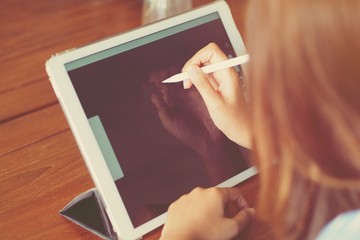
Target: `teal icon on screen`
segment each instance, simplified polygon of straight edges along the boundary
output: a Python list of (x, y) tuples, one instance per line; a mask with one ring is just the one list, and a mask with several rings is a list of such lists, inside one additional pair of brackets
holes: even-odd
[(88, 119), (91, 127), (96, 139), (104, 158), (114, 181), (118, 180), (124, 177), (124, 175), (117, 158), (109, 140), (105, 130), (99, 116), (97, 115)]

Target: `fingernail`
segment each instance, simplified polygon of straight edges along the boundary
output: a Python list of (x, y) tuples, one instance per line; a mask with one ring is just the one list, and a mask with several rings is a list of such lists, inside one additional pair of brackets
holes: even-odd
[(183, 88), (185, 89), (189, 89), (191, 86), (191, 81), (188, 79), (187, 79), (183, 81)]
[(254, 208), (248, 208), (248, 212), (252, 215), (250, 216), (254, 216), (256, 211), (255, 210)]

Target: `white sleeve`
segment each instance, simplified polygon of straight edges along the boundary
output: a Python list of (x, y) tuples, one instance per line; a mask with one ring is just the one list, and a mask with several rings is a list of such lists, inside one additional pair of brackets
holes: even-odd
[(360, 239), (360, 210), (356, 210), (341, 214), (324, 227), (321, 231), (316, 240), (358, 240)]

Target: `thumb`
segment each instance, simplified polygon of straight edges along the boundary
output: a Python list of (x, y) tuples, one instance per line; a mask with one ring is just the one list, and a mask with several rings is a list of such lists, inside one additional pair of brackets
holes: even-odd
[(237, 224), (238, 228), (238, 233), (240, 233), (245, 226), (249, 223), (255, 214), (255, 209), (251, 208), (246, 208), (242, 210), (233, 217), (233, 220), (235, 220)]
[(253, 216), (255, 212), (255, 210), (251, 208), (247, 208), (242, 210), (233, 218), (228, 218), (223, 222), (222, 227), (221, 225), (223, 232), (222, 230), (223, 236), (222, 234), (223, 239), (232, 239), (240, 234), (246, 225), (249, 223)]
[(188, 75), (191, 81), (195, 86), (199, 92), (208, 108), (210, 107), (208, 106), (213, 106), (214, 104), (218, 104), (222, 101), (219, 95), (210, 82), (207, 76), (198, 66), (194, 65), (190, 65), (187, 70)]

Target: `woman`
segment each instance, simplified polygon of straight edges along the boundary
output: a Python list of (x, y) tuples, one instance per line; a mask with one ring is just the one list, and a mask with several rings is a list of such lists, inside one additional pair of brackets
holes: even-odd
[[(198, 67), (226, 59), (226, 57), (216, 45), (211, 44), (198, 52), (183, 68), (188, 72), (191, 80), (184, 83), (184, 88), (190, 88), (193, 84), (200, 93), (216, 126), (232, 140), (239, 144), (253, 149), (255, 162), (260, 172), (260, 192), (256, 215), (270, 221), (279, 239), (309, 239), (320, 238), (331, 235), (336, 230), (331, 224), (320, 233), (324, 226), (338, 215), (354, 209), (351, 215), (341, 215), (336, 221), (345, 220), (354, 224), (357, 228), (350, 230), (343, 229), (338, 233), (346, 240), (344, 233), (360, 234), (359, 218), (360, 200), (360, 17), (360, 1), (356, 0), (251, 0), (248, 14), (248, 48), (251, 58), (247, 74), (250, 92), (249, 109), (245, 106), (235, 72), (231, 69), (220, 71), (210, 76), (205, 75)], [(167, 220), (162, 233), (162, 239), (231, 239), (239, 233), (254, 213), (253, 209), (248, 208), (237, 189), (212, 189), (196, 189), (170, 206)], [(229, 204), (238, 211), (230, 216), (226, 215)]]

